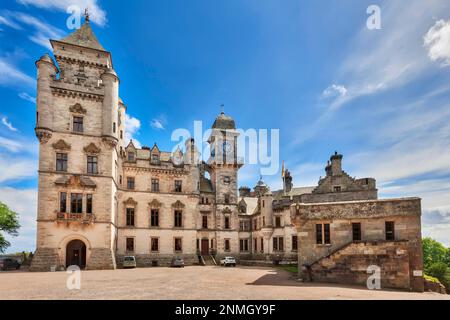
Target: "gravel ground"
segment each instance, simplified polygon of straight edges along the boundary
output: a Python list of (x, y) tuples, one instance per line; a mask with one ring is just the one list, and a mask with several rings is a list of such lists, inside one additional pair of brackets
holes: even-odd
[(66, 283), (69, 275), (64, 272), (33, 273), (29, 272), (0, 272), (0, 299), (125, 299), (215, 299), (219, 300), (274, 299), (426, 299), (450, 299), (450, 295), (443, 295), (432, 293), (413, 293), (390, 290), (380, 290), (374, 291), (359, 287), (313, 283), (301, 283), (295, 280), (292, 274), (278, 269), (262, 267), (242, 267), (230, 268), (210, 266), (191, 266), (180, 269), (164, 268), (148, 268), (93, 271), (81, 271), (81, 290), (67, 290)]

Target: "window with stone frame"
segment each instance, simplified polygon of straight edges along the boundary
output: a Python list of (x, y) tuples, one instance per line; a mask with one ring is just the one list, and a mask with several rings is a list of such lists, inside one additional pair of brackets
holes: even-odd
[(360, 241), (362, 240), (361, 227), (361, 223), (352, 223), (352, 237), (353, 241)]
[(134, 252), (134, 238), (128, 237), (130, 238), (126, 238), (126, 251), (129, 252)]
[(180, 210), (175, 210), (174, 213), (174, 227), (181, 227), (183, 226), (182, 215), (182, 211)]
[(81, 214), (82, 212), (82, 210), (83, 194), (79, 193), (71, 193), (71, 213), (76, 213)]
[(230, 218), (229, 216), (225, 216), (224, 219), (224, 229), (230, 229)]
[(249, 250), (249, 239), (240, 239), (240, 252), (248, 252)]
[(208, 217), (205, 213), (203, 216), (202, 214), (202, 228), (204, 229), (208, 229)]
[(298, 236), (296, 235), (292, 235), (292, 251), (298, 251)]
[(133, 177), (127, 177), (127, 189), (132, 190), (136, 189), (135, 188), (135, 178)]
[(322, 223), (320, 224), (316, 224), (316, 244), (326, 245), (331, 244), (330, 224), (328, 223)]
[(68, 159), (68, 154), (66, 153), (57, 153), (56, 156), (56, 171), (64, 172), (68, 172), (67, 171), (68, 165), (67, 167)]
[(151, 227), (159, 227), (159, 209), (151, 209), (151, 219), (150, 223)]
[(182, 252), (182, 238), (174, 238), (174, 251), (177, 252)]
[(284, 238), (282, 237), (273, 237), (273, 251), (284, 251)]
[(151, 180), (151, 191), (154, 192), (159, 192), (159, 179), (154, 178), (152, 179)]
[(224, 196), (224, 200), (225, 204), (229, 204), (230, 202), (230, 195), (229, 194), (225, 194)]
[(127, 160), (130, 162), (134, 162), (135, 160), (135, 153), (131, 151), (128, 151), (127, 156)]
[(394, 221), (386, 221), (385, 224), (385, 236), (387, 241), (391, 241), (395, 240), (395, 225)]
[(280, 216), (276, 216), (275, 219), (275, 227), (279, 228), (280, 226), (281, 228), (281, 218)]
[(174, 191), (177, 192), (182, 192), (182, 180), (175, 180), (174, 183)]
[(83, 117), (79, 116), (73, 116), (73, 132), (82, 133), (83, 133), (84, 130), (83, 123), (84, 120)]
[(230, 184), (231, 180), (230, 176), (224, 176), (223, 179), (224, 184)]
[(91, 194), (87, 194), (86, 197), (86, 213), (88, 214), (92, 214), (93, 212), (93, 195)]
[(334, 192), (341, 192), (342, 191), (342, 187), (340, 186), (334, 186), (333, 189)]
[(257, 252), (257, 238), (254, 238), (253, 249), (254, 252)]
[(262, 237), (260, 240), (260, 252), (264, 252), (264, 240)]
[(224, 239), (224, 251), (229, 252), (230, 250), (230, 239)]
[(135, 225), (135, 212), (134, 208), (126, 208), (126, 226), (130, 227), (134, 227)]
[(159, 238), (155, 237), (152, 237), (151, 240), (151, 252), (159, 252)]
[(60, 205), (59, 212), (64, 213), (68, 212), (67, 211), (67, 193), (65, 192), (60, 192)]
[(98, 174), (98, 160), (97, 156), (87, 156), (87, 173), (90, 174)]

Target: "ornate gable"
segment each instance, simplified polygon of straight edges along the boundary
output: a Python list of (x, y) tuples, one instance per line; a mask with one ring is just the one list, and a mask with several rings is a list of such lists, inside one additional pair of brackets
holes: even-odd
[(81, 104), (77, 103), (75, 105), (71, 106), (69, 110), (71, 111), (69, 112), (80, 114), (86, 114), (87, 112), (87, 110), (82, 107)]
[(52, 144), (52, 145), (54, 149), (63, 150), (69, 150), (71, 149), (71, 145), (65, 142), (65, 141), (61, 139), (56, 142)]
[(152, 201), (148, 203), (149, 207), (152, 208), (158, 208), (162, 207), (162, 203), (157, 200), (158, 199), (153, 199)]
[(172, 204), (172, 207), (177, 209), (181, 209), (185, 207), (185, 205), (179, 200), (176, 201), (176, 202)]
[(130, 197), (122, 203), (124, 203), (124, 205), (136, 206), (137, 204), (137, 202), (131, 197)]
[(87, 153), (92, 154), (96, 154), (100, 153), (101, 149), (94, 144), (95, 143), (90, 143), (89, 145), (85, 146), (83, 150)]

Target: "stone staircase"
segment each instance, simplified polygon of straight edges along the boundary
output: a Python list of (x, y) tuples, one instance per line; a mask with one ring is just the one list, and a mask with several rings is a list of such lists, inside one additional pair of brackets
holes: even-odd
[(217, 263), (214, 258), (213, 256), (209, 255), (203, 255), (202, 257), (203, 265), (216, 266), (217, 264)]

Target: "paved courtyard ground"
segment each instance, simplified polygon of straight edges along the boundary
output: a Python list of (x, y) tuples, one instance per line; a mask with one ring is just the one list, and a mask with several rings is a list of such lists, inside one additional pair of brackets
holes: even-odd
[(216, 299), (220, 300), (273, 299), (427, 299), (450, 299), (450, 295), (443, 295), (432, 293), (413, 293), (388, 290), (374, 291), (359, 287), (342, 286), (314, 283), (300, 283), (294, 279), (293, 275), (283, 270), (265, 267), (242, 267), (230, 268), (210, 266), (190, 266), (182, 269), (162, 268), (147, 268), (92, 271), (81, 271), (81, 290), (67, 290), (66, 282), (69, 275), (64, 272), (44, 273), (18, 272), (0, 272), (0, 299)]

